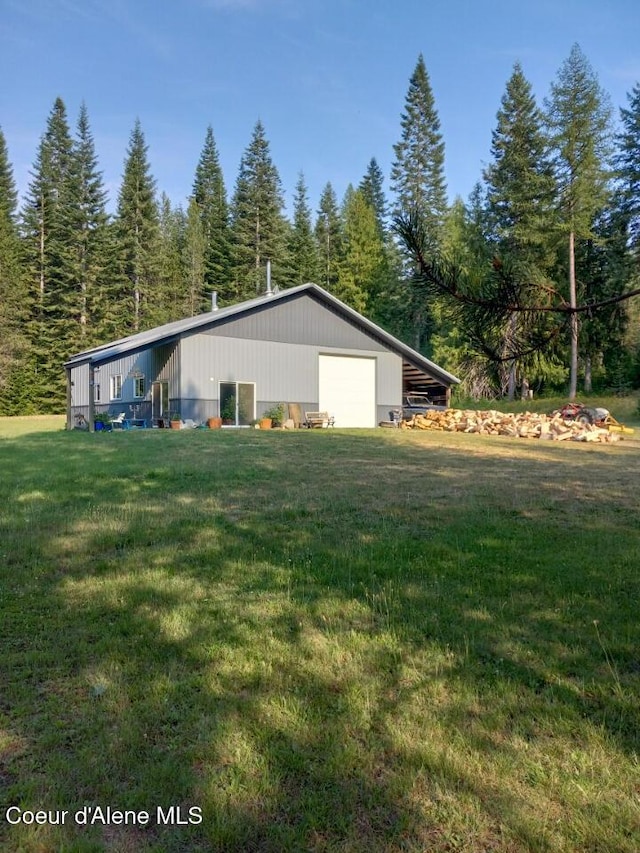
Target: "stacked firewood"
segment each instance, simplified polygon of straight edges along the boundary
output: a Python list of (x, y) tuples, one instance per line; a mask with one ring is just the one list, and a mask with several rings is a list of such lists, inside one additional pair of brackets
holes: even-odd
[(619, 440), (619, 436), (605, 428), (563, 419), (560, 415), (548, 415), (528, 412), (519, 414), (498, 412), (493, 410), (467, 410), (449, 409), (445, 411), (428, 411), (423, 414), (416, 414), (409, 420), (402, 421), (400, 425), (402, 429), (430, 430), (541, 439), (561, 441), (566, 440), (594, 442), (611, 442)]

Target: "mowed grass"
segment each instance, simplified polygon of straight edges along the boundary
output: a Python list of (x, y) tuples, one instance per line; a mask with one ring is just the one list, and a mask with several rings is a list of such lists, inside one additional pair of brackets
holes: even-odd
[[(635, 853), (640, 847), (640, 604), (639, 441), (600, 446), (394, 431), (136, 431), (94, 435), (62, 432), (60, 420), (0, 423), (0, 849), (29, 853), (107, 851), (576, 851)], [(110, 821), (78, 826), (72, 814), (86, 806), (150, 812), (146, 826)], [(6, 806), (71, 812), (63, 826), (7, 823)], [(156, 807), (201, 808), (202, 823), (162, 825)]]

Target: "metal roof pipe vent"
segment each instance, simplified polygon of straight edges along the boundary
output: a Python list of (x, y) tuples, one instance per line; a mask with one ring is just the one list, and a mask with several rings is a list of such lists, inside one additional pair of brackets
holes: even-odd
[(269, 258), (266, 262), (266, 296), (272, 296), (273, 294), (272, 286), (271, 281), (271, 262)]
[(217, 298), (217, 291), (212, 291), (211, 294), (211, 311), (217, 311), (218, 309)]

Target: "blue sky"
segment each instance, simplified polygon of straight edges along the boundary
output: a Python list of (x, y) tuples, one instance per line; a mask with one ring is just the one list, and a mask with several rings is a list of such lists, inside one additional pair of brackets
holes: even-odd
[(19, 191), (24, 193), (48, 115), (57, 96), (64, 100), (74, 130), (81, 101), (85, 101), (112, 210), (120, 183), (127, 144), (136, 118), (140, 118), (158, 191), (165, 191), (174, 204), (186, 204), (209, 123), (213, 128), (229, 197), (233, 191), (241, 158), (258, 119), (262, 120), (289, 208), (299, 172), (304, 172), (313, 211), (325, 184), (330, 180), (340, 200), (349, 183), (358, 184), (373, 156), (385, 174), (385, 190), (389, 193), (389, 173), (410, 77), (419, 54), (423, 54), (433, 90), (446, 148), (445, 172), (450, 196), (467, 198), (488, 160), (496, 113), (514, 62), (519, 59), (540, 103), (575, 41), (579, 43), (611, 99), (616, 115), (640, 77), (640, 9), (637, 0), (489, 0), (178, 0), (0, 0), (0, 66), (1, 70), (0, 119)]

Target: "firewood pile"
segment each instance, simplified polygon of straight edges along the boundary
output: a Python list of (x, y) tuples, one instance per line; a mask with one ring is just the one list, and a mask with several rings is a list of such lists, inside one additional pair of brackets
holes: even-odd
[(619, 440), (619, 435), (601, 427), (564, 419), (559, 415), (548, 415), (528, 412), (519, 414), (498, 412), (493, 410), (467, 410), (449, 409), (445, 411), (428, 411), (423, 414), (416, 414), (411, 419), (400, 422), (400, 428), (407, 429), (428, 430), (469, 433), (562, 441), (567, 440), (593, 442), (613, 442)]

